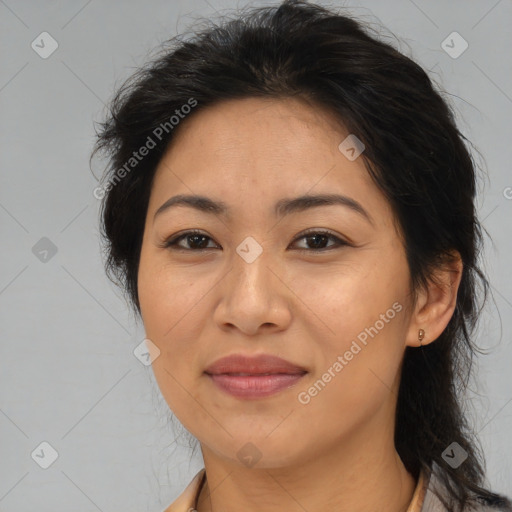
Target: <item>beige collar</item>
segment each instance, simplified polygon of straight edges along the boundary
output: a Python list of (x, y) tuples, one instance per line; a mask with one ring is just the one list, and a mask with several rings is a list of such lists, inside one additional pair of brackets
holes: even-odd
[[(202, 468), (193, 478), (189, 484), (179, 497), (166, 509), (162, 512), (191, 512), (195, 511), (197, 504), (197, 500), (201, 490), (206, 480), (205, 468)], [(421, 512), (424, 502), (425, 495), (427, 487), (427, 479), (423, 471), (421, 471), (411, 502), (406, 512)]]

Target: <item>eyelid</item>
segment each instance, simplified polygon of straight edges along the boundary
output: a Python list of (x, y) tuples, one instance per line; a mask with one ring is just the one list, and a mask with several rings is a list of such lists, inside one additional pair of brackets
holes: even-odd
[(158, 247), (165, 248), (174, 248), (175, 245), (177, 251), (178, 250), (193, 252), (198, 252), (211, 249), (213, 248), (197, 249), (188, 249), (178, 246), (177, 247), (177, 243), (188, 236), (198, 235), (203, 236), (213, 241), (213, 238), (207, 234), (199, 230), (195, 229), (191, 229), (180, 232), (165, 239)]
[[(335, 244), (329, 247), (321, 249), (313, 249), (301, 248), (296, 250), (303, 252), (318, 253), (327, 252), (333, 249), (340, 248), (344, 246), (354, 247), (354, 244), (348, 239), (339, 235), (328, 229), (324, 228), (308, 228), (297, 235), (287, 248), (302, 239), (314, 234), (323, 235), (335, 240)], [(192, 229), (170, 236), (158, 247), (181, 251), (192, 252), (199, 252), (214, 249), (210, 247), (196, 249), (189, 249), (178, 246), (177, 243), (188, 236), (198, 235), (206, 238), (216, 243), (211, 236), (197, 229)]]
[(336, 244), (330, 247), (322, 249), (297, 249), (301, 251), (312, 252), (326, 252), (326, 251), (344, 246), (354, 246), (350, 241), (328, 229), (324, 228), (308, 228), (308, 229), (298, 234), (292, 242), (292, 244), (296, 242), (301, 239), (305, 238), (309, 235), (317, 234), (327, 236), (331, 238), (336, 240)]

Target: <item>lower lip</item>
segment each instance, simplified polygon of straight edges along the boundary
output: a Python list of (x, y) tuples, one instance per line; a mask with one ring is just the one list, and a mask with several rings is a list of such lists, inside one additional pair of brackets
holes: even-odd
[(239, 376), (224, 374), (207, 374), (211, 379), (220, 389), (233, 396), (238, 398), (249, 399), (255, 399), (267, 397), (277, 393), (296, 384), (305, 374), (282, 374), (260, 375)]

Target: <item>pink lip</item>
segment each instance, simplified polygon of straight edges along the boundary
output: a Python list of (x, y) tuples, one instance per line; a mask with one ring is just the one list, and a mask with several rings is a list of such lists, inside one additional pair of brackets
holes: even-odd
[(304, 374), (280, 374), (239, 376), (226, 374), (209, 374), (209, 376), (218, 387), (229, 394), (238, 398), (251, 399), (255, 399), (267, 397), (292, 386), (300, 380)]
[(241, 354), (234, 354), (229, 356), (218, 359), (212, 364), (206, 368), (205, 373), (212, 374), (241, 373), (255, 374), (272, 373), (297, 374), (306, 372), (305, 368), (291, 363), (283, 359), (273, 355), (261, 354), (254, 356), (248, 356)]
[(300, 380), (307, 372), (303, 367), (298, 366), (278, 357), (264, 354), (256, 356), (245, 356), (241, 354), (236, 354), (218, 360), (207, 368), (205, 372), (219, 388), (231, 395), (239, 398), (252, 399), (267, 397), (292, 386)]

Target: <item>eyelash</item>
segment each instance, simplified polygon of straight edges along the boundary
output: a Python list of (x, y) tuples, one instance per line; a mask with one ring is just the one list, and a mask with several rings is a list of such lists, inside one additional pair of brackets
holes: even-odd
[[(351, 246), (351, 244), (335, 235), (331, 232), (327, 230), (311, 230), (306, 232), (301, 233), (292, 243), (296, 242), (302, 239), (311, 237), (314, 235), (321, 235), (326, 236), (336, 241), (335, 245), (327, 248), (317, 249), (299, 249), (299, 251), (314, 252), (324, 252), (345, 246)], [(200, 236), (212, 240), (212, 238), (197, 230), (191, 230), (176, 236), (172, 237), (164, 242), (162, 245), (163, 248), (167, 248), (171, 250), (191, 251), (196, 252), (213, 249), (213, 247), (196, 249), (190, 249), (178, 246), (177, 245), (178, 242), (190, 236)]]

